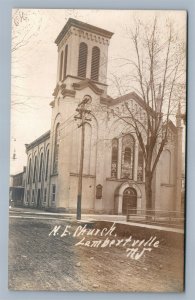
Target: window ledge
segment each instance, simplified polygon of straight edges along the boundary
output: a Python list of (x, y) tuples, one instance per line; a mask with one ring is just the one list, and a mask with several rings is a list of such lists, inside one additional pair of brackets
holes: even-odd
[[(83, 174), (82, 177), (94, 178), (97, 176), (88, 174)], [(74, 176), (78, 177), (80, 175), (77, 173), (72, 173), (71, 171), (70, 176)]]
[(109, 181), (126, 182), (124, 181), (126, 181), (138, 184), (143, 184), (146, 182), (142, 181), (138, 181), (126, 178), (117, 178), (107, 177), (106, 180)]
[(165, 183), (161, 183), (161, 186), (171, 187), (175, 187), (175, 185), (173, 184)]

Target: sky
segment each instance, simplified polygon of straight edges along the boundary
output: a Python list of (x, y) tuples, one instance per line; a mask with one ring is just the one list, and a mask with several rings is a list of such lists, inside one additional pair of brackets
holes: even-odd
[[(146, 21), (157, 15), (162, 26), (167, 18), (174, 20), (174, 25), (185, 37), (185, 14), (181, 11), (147, 11), (109, 10), (70, 10), (60, 9), (56, 10), (52, 9), (28, 9), (24, 10), (13, 10), (12, 19), (13, 23), (12, 28), (12, 49), (11, 53), (12, 57), (11, 76), (11, 127), (10, 166), (10, 174), (15, 174), (21, 171), (26, 164), (26, 160), (25, 145), (31, 142), (45, 132), (50, 129), (51, 113), (51, 108), (49, 104), (53, 99), (52, 94), (56, 85), (57, 63), (57, 45), (53, 42), (67, 21), (69, 17), (103, 28), (114, 33), (111, 39), (109, 48), (108, 71), (108, 79), (113, 73), (119, 74), (121, 69), (121, 58), (132, 58), (134, 54), (128, 33), (134, 26), (134, 18), (136, 17)], [(110, 95), (115, 94), (112, 86), (107, 90)], [(17, 159), (12, 159), (15, 151)]]

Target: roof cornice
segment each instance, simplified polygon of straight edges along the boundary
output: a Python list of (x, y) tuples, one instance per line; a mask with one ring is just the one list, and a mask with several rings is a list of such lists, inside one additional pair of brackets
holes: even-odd
[(28, 151), (32, 148), (48, 139), (49, 139), (50, 135), (50, 130), (48, 131), (39, 137), (29, 144), (25, 144), (26, 150)]
[(55, 41), (56, 44), (58, 45), (61, 41), (70, 28), (72, 26), (73, 26), (82, 30), (85, 30), (92, 33), (97, 34), (109, 39), (112, 37), (113, 33), (104, 29), (91, 25), (75, 19), (71, 18), (69, 18), (67, 22), (57, 37)]
[(102, 95), (104, 92), (104, 90), (97, 87), (96, 84), (95, 84), (89, 79), (84, 79), (77, 83), (73, 83), (72, 85), (75, 90), (81, 90), (87, 87), (91, 88), (91, 90), (95, 93), (99, 95)]

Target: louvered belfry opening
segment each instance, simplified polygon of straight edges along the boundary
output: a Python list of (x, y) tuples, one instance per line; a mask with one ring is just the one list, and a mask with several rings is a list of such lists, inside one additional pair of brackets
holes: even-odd
[(84, 78), (86, 78), (87, 59), (88, 50), (87, 47), (87, 43), (86, 45), (83, 41), (81, 44), (80, 42), (79, 51), (78, 70), (78, 76)]
[(92, 51), (92, 55), (91, 72), (91, 79), (97, 81), (98, 81), (99, 77), (99, 72), (100, 56), (100, 50), (97, 46), (93, 47)]
[(65, 48), (64, 63), (64, 78), (62, 79), (65, 79), (67, 72), (67, 62), (68, 50), (68, 46), (67, 44)]

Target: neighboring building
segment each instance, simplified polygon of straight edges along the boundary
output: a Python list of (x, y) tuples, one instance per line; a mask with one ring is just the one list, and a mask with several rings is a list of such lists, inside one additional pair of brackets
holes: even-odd
[[(51, 130), (26, 146), (26, 150), (28, 158), (25, 188), (25, 200), (24, 204), (33, 207), (42, 207), (55, 210), (62, 210), (75, 213), (77, 204), (78, 177), (81, 148), (81, 131), (74, 119), (78, 105), (87, 94), (91, 101), (89, 105), (91, 120), (85, 124), (85, 137), (83, 177), (82, 212), (89, 212), (126, 214), (126, 205), (128, 201), (138, 209), (145, 209), (146, 205), (144, 180), (145, 180), (143, 156), (133, 128), (127, 127), (125, 123), (114, 115), (114, 111), (123, 111), (125, 107), (124, 102), (128, 102), (132, 112), (139, 112), (140, 120), (144, 124), (146, 116), (143, 100), (134, 92), (118, 98), (113, 99), (107, 95), (107, 85), (106, 81), (107, 75), (108, 45), (113, 33), (70, 18), (55, 41), (58, 47), (58, 67), (57, 84), (53, 94), (55, 99), (50, 104), (52, 108)], [(153, 205), (154, 209), (181, 210), (181, 176), (178, 164), (181, 154), (182, 129), (177, 118), (177, 128), (170, 120), (169, 127), (169, 140), (162, 154), (154, 176), (153, 185), (154, 201)]]
[(24, 202), (24, 190), (26, 179), (26, 167), (24, 167), (22, 172), (19, 173), (14, 175), (11, 175), (10, 194), (10, 205), (17, 206), (23, 206)]

